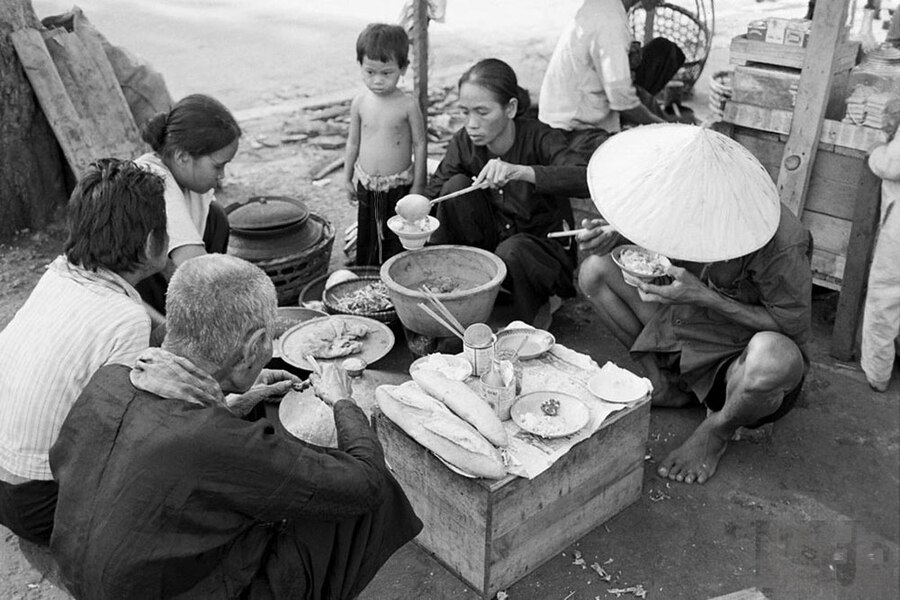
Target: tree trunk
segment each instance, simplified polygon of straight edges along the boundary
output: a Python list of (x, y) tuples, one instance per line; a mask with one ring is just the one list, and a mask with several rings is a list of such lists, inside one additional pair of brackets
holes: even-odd
[(60, 148), (27, 78), (10, 38), (10, 32), (26, 27), (43, 29), (30, 0), (1, 0), (0, 5), (0, 239), (22, 228), (43, 229), (53, 217), (54, 211), (65, 204), (67, 196), (67, 171)]

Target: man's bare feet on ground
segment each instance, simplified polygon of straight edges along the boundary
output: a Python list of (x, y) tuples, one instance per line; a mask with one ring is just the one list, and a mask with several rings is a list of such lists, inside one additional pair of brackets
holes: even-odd
[(727, 448), (728, 437), (724, 438), (716, 433), (710, 419), (705, 419), (682, 445), (670, 453), (662, 462), (658, 470), (658, 474), (669, 479), (690, 484), (694, 483), (703, 484), (715, 474), (718, 463)]

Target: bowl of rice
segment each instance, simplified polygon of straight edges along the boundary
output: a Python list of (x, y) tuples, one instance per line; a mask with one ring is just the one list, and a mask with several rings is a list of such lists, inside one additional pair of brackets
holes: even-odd
[(380, 277), (365, 276), (341, 282), (328, 288), (323, 291), (322, 300), (326, 311), (330, 314), (347, 314), (368, 317), (384, 323), (391, 323), (397, 320), (397, 314), (386, 287)]
[(667, 283), (667, 268), (671, 263), (668, 258), (658, 253), (653, 252), (636, 245), (626, 244), (615, 248), (611, 253), (611, 258), (622, 271), (625, 282), (635, 287), (639, 281), (647, 283)]

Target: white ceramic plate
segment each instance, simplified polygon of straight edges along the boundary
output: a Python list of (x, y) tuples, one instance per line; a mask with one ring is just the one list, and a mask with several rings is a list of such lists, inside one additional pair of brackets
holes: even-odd
[(594, 395), (605, 402), (624, 404), (635, 402), (645, 397), (650, 390), (646, 380), (624, 369), (614, 366), (610, 368), (606, 366), (588, 381), (588, 389)]
[[(544, 438), (554, 438), (567, 436), (577, 432), (587, 424), (590, 418), (589, 408), (580, 400), (574, 396), (558, 392), (546, 392), (540, 391), (521, 395), (511, 409), (511, 416), (513, 420), (521, 429)], [(559, 402), (558, 413), (554, 416), (546, 415), (540, 405), (553, 398)]]
[(472, 364), (462, 355), (457, 355), (434, 353), (418, 358), (410, 365), (409, 370), (410, 375), (417, 370), (423, 368), (428, 368), (440, 372), (450, 379), (458, 381), (463, 381), (469, 377), (472, 373)]
[(371, 365), (389, 353), (395, 342), (394, 334), (387, 325), (379, 321), (365, 317), (353, 315), (333, 315), (324, 317), (312, 319), (299, 324), (286, 331), (281, 337), (279, 346), (281, 358), (295, 367), (309, 371), (313, 370), (305, 358), (307, 352), (306, 341), (313, 328), (319, 327), (329, 321), (347, 321), (365, 325), (368, 332), (362, 340), (362, 348), (360, 352), (330, 359), (317, 359), (318, 362), (325, 363), (340, 361), (352, 356), (362, 358), (367, 365)]
[(495, 349), (518, 349), (518, 357), (523, 360), (537, 358), (550, 349), (555, 343), (555, 337), (550, 333), (544, 330), (528, 328), (521, 328), (517, 329), (506, 329), (498, 333)]

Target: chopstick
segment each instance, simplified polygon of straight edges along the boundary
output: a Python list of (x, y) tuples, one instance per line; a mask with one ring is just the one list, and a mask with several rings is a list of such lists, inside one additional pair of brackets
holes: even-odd
[(313, 372), (320, 376), (322, 375), (322, 370), (321, 366), (312, 354), (308, 354), (305, 358), (311, 367)]
[[(575, 236), (593, 229), (590, 228), (581, 228), (577, 229), (551, 232), (546, 235), (547, 238), (557, 238)], [(613, 225), (606, 224), (601, 226), (600, 229), (604, 232), (614, 231)]]
[(573, 236), (586, 232), (589, 229), (585, 228), (581, 228), (577, 229), (561, 231), (558, 231), (547, 233), (546, 238), (557, 238)]
[(440, 324), (451, 332), (460, 339), (464, 341), (464, 333), (458, 330), (452, 325), (423, 303), (418, 303), (418, 306), (427, 314)]
[(422, 285), (420, 289), (421, 289), (436, 310), (449, 322), (456, 327), (457, 330), (464, 333), (465, 329), (452, 312), (444, 305), (433, 291)]
[(468, 193), (480, 189), (487, 187), (487, 182), (482, 182), (460, 190), (436, 198), (430, 201), (430, 205), (433, 206), (439, 203)]

